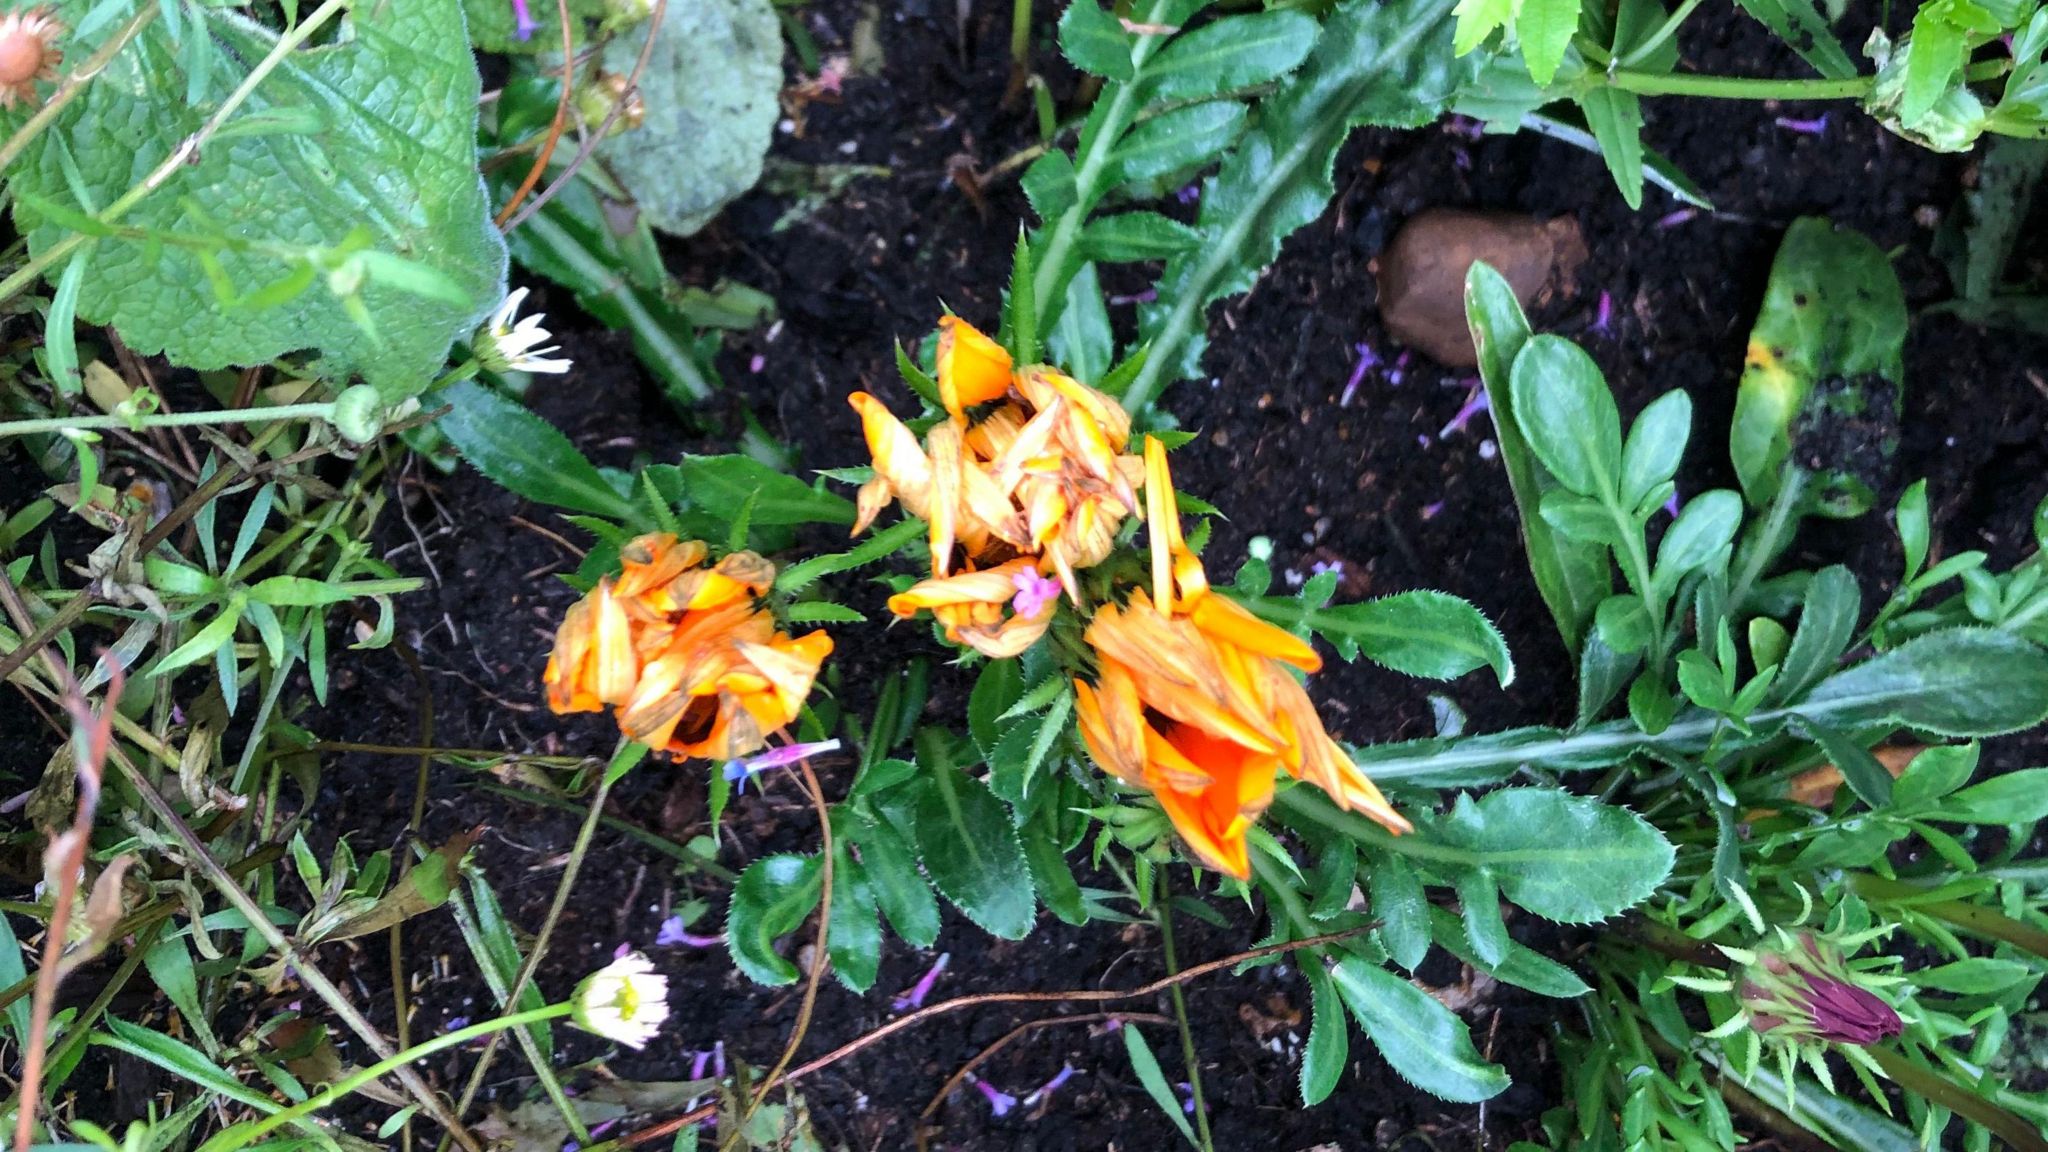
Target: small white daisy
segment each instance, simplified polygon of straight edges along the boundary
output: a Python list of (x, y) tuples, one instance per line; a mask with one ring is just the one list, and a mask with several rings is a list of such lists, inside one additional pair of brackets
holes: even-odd
[(477, 330), (472, 344), (478, 359), (485, 367), (495, 372), (516, 371), (546, 373), (566, 373), (571, 367), (570, 359), (549, 357), (560, 347), (547, 344), (552, 336), (541, 325), (545, 315), (536, 313), (514, 323), (513, 319), (529, 292), (527, 288), (519, 288), (510, 293), (489, 320)]
[(639, 951), (626, 954), (584, 980), (576, 989), (572, 1019), (578, 1027), (638, 1050), (655, 1036), (668, 1014), (668, 978), (656, 973), (652, 964)]

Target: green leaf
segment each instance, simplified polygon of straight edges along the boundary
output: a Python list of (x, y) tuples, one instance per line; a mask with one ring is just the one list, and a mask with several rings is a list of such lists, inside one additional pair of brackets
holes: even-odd
[(884, 822), (860, 819), (850, 833), (862, 852), (862, 863), (877, 904), (898, 936), (915, 948), (924, 949), (935, 943), (940, 927), (939, 910), (929, 884), (919, 870), (912, 852), (893, 828)]
[(1140, 308), (1140, 340), (1150, 344), (1150, 354), (1124, 394), (1126, 408), (1142, 408), (1167, 382), (1193, 375), (1198, 367), (1198, 343), (1209, 303), (1247, 291), (1276, 257), (1283, 238), (1318, 217), (1333, 194), (1331, 172), (1336, 150), (1354, 124), (1418, 126), (1438, 117), (1477, 65), (1452, 56), (1450, 0), (1345, 0), (1329, 14), (1308, 60), (1260, 105), (1258, 119), (1207, 184), (1196, 225), (1204, 244), (1171, 260), (1159, 281), (1157, 302)]
[(211, 621), (165, 657), (150, 671), (150, 676), (162, 676), (212, 656), (225, 645), (231, 644), (235, 629), (241, 618), (243, 606), (239, 600), (231, 600)]
[(1742, 8), (1772, 31), (1779, 40), (1792, 48), (1825, 78), (1838, 80), (1853, 77), (1856, 73), (1856, 66), (1832, 31), (1827, 17), (1813, 0), (1737, 0)]
[(1349, 1058), (1349, 1022), (1332, 977), (1321, 965), (1312, 963), (1303, 968), (1311, 987), (1311, 1026), (1308, 1041), (1303, 1051), (1300, 1086), (1304, 1107), (1313, 1107), (1327, 1099), (1340, 1080)]
[(1114, 357), (1114, 339), (1109, 318), (1095, 263), (1085, 263), (1068, 284), (1066, 306), (1060, 309), (1054, 328), (1046, 337), (1051, 359), (1077, 380), (1092, 383), (1099, 382), (1109, 369)]
[(2048, 768), (2033, 768), (2008, 773), (1961, 790), (1946, 798), (1929, 819), (1974, 824), (2020, 824), (2048, 818)]
[[(467, 901), (460, 895), (453, 899), (454, 915), (460, 931), (492, 997), (492, 1003), (505, 1010), (522, 958), (519, 943), (496, 895), (482, 871), (472, 866), (463, 871), (468, 883)], [(544, 1057), (553, 1054), (553, 1032), (546, 1021), (535, 1021), (526, 1030)], [(518, 1010), (526, 1011), (542, 1007), (546, 1003), (539, 987), (530, 980), (519, 998)]]
[(1070, 727), (1069, 718), (1074, 702), (1071, 690), (1061, 692), (1043, 713), (1027, 716), (1010, 723), (987, 754), (990, 788), (998, 797), (1018, 810), (1020, 817), (1028, 815), (1031, 809), (1028, 802), (1051, 756)]
[(456, 837), (419, 860), (397, 883), (369, 906), (326, 925), (315, 922), (303, 933), (308, 939), (326, 942), (350, 939), (380, 932), (444, 905), (454, 892), (462, 861), (474, 844), (475, 836), (465, 833)]
[(115, 1049), (169, 1072), (193, 1086), (256, 1109), (268, 1115), (281, 1109), (266, 1094), (252, 1090), (196, 1049), (174, 1038), (128, 1022), (110, 1014), (103, 1018), (108, 1034), (94, 1034), (88, 1042), (94, 1046)]
[(1146, 99), (1157, 101), (1195, 99), (1271, 81), (1293, 70), (1308, 56), (1319, 30), (1314, 19), (1302, 11), (1285, 9), (1225, 17), (1174, 38), (1147, 64), (1142, 82)]
[(1904, 560), (1904, 578), (1909, 581), (1919, 574), (1923, 567), (1929, 550), (1931, 531), (1929, 516), (1926, 480), (1922, 479), (1909, 486), (1899, 499), (1895, 514), (1895, 524), (1901, 543)]
[(1916, 812), (1932, 804), (1967, 784), (1977, 768), (1980, 752), (1978, 744), (1973, 741), (1962, 745), (1939, 745), (1925, 749), (1915, 756), (1893, 786), (1891, 806), (1902, 812)]
[(1549, 87), (1555, 77), (1579, 23), (1580, 7), (1579, 0), (1519, 0), (1515, 21), (1515, 33), (1532, 78), (1539, 86)]
[(783, 569), (776, 582), (776, 590), (785, 595), (795, 595), (826, 575), (858, 568), (888, 557), (926, 535), (926, 527), (922, 521), (908, 519), (883, 529), (847, 552), (811, 557)]
[(1514, 360), (1509, 380), (1517, 426), (1538, 459), (1563, 487), (1580, 496), (1594, 497), (1612, 489), (1620, 469), (1622, 443), (1618, 410), (1597, 365), (1581, 348), (1567, 340), (1547, 334), (1531, 336)]
[(1499, 894), (1490, 874), (1485, 868), (1463, 871), (1457, 877), (1455, 886), (1458, 893), (1465, 935), (1472, 951), (1482, 964), (1492, 966), (1505, 960), (1512, 945), (1499, 904)]
[(1009, 289), (1005, 294), (999, 341), (1005, 345), (1017, 364), (1037, 363), (1040, 358), (1040, 340), (1035, 302), (1031, 289), (1034, 261), (1026, 230), (1020, 226), (1014, 250), (1012, 275)]
[(608, 136), (595, 151), (654, 227), (680, 236), (694, 233), (758, 180), (780, 111), (783, 41), (781, 28), (770, 0), (695, 0), (667, 9), (644, 71), (636, 69), (653, 22), (643, 23), (605, 45), (602, 70), (621, 76), (637, 73), (646, 115), (637, 129)]
[(2023, 962), (1987, 957), (1974, 957), (1952, 963), (1907, 973), (1913, 984), (1919, 987), (1968, 996), (1992, 995), (2014, 986), (2034, 976), (2033, 967)]
[[(1765, 508), (1778, 494), (1788, 470), (1823, 461), (1803, 496), (1801, 510), (1834, 517), (1859, 515), (1870, 506), (1872, 492), (1886, 486), (1891, 455), (1896, 446), (1907, 316), (1902, 290), (1884, 252), (1864, 236), (1815, 216), (1794, 221), (1774, 260), (1763, 306), (1752, 329), (1730, 434), (1730, 453), (1744, 493), (1752, 507)], [(1848, 442), (1860, 447), (1847, 455), (1834, 447)]]
[(1406, 859), (1395, 853), (1383, 853), (1370, 875), (1370, 904), (1373, 915), (1380, 921), (1379, 935), (1393, 961), (1412, 972), (1426, 959), (1430, 944), (1429, 905), (1421, 882)]
[(983, 783), (968, 778), (943, 758), (925, 754), (931, 741), (920, 740), (920, 764), (928, 778), (917, 799), (915, 833), (919, 854), (935, 887), (976, 924), (1001, 939), (1020, 940), (1029, 934), (1035, 918), (1034, 898), (1027, 863), (1007, 809)]
[(1020, 660), (991, 660), (984, 664), (970, 693), (968, 705), (969, 734), (984, 758), (989, 757), (1009, 726), (1001, 722), (1022, 697), (1025, 689), (1024, 676)]
[[(264, 363), (299, 350), (313, 350), (319, 374), (336, 382), (360, 375), (388, 398), (418, 394), (503, 293), (506, 252), (485, 200), (475, 145), (480, 82), (457, 0), (352, 7), (328, 42), (286, 55), (227, 126), (317, 109), (320, 130), (218, 136), (120, 219), (124, 234), (100, 238), (80, 287), (77, 316), (88, 323), (114, 325), (130, 349), (200, 370)], [(167, 20), (147, 28), (88, 85), (7, 172), (32, 254), (45, 253), (71, 231), (26, 207), (29, 199), (104, 209), (195, 134), (248, 68), (276, 45), (277, 34), (226, 8), (185, 6), (196, 22), (185, 34), (243, 63), (213, 70), (192, 99), (194, 57), (182, 49)], [(244, 294), (298, 275), (314, 257), (333, 262), (326, 286), (259, 309), (220, 301), (206, 267)], [(349, 259), (372, 252), (402, 259), (462, 297), (460, 305), (407, 291), (382, 272), (391, 265)], [(92, 32), (64, 44), (67, 58), (83, 61), (117, 28), (98, 21)], [(68, 27), (82, 27), (97, 0), (63, 0), (54, 11)], [(162, 243), (164, 235), (197, 237), (202, 247)]]
[(744, 455), (684, 456), (674, 467), (681, 483), (680, 493), (693, 509), (720, 521), (729, 521), (751, 503), (751, 523), (761, 526), (785, 526), (817, 523), (847, 525), (854, 523), (854, 505), (836, 494), (816, 489), (800, 480)]
[(1585, 114), (1585, 125), (1599, 144), (1599, 157), (1608, 162), (1608, 173), (1630, 209), (1642, 208), (1642, 98), (1619, 88), (1595, 88), (1579, 95), (1579, 111)]
[(1771, 696), (1776, 702), (1797, 702), (1831, 673), (1854, 637), (1862, 599), (1855, 578), (1846, 568), (1836, 564), (1819, 572), (1809, 584), (1798, 625)]
[[(205, 1050), (210, 1053), (219, 1050), (219, 1043), (212, 1031), (210, 1014), (201, 1004), (196, 972), (188, 939), (180, 934), (159, 938), (144, 955), (143, 961), (150, 978), (183, 1015), (186, 1025), (193, 1029)], [(6, 987), (5, 973), (0, 971), (0, 987)]]
[(820, 900), (820, 861), (818, 857), (779, 854), (759, 858), (742, 873), (732, 890), (725, 926), (729, 949), (737, 967), (756, 983), (773, 986), (792, 983), (800, 976), (797, 967), (774, 951), (775, 940), (799, 928)]
[(1113, 188), (1130, 183), (1157, 179), (1211, 163), (1233, 144), (1243, 126), (1246, 112), (1245, 106), (1228, 100), (1189, 105), (1147, 120), (1128, 133), (1110, 154), (1103, 179), (1103, 186)]
[(1612, 589), (1611, 566), (1606, 548), (1566, 538), (1553, 531), (1539, 510), (1545, 497), (1558, 484), (1538, 460), (1521, 433), (1510, 384), (1512, 365), (1532, 334), (1512, 289), (1497, 271), (1477, 261), (1468, 270), (1465, 287), (1465, 308), (1494, 420), (1495, 433), (1517, 505), (1526, 554), (1534, 580), (1569, 650), (1576, 651), (1597, 606)]
[(1082, 253), (1088, 260), (1114, 263), (1166, 259), (1199, 246), (1203, 236), (1191, 227), (1154, 212), (1134, 211), (1090, 220), (1084, 227), (1081, 238)]
[(1886, 721), (1951, 738), (1996, 736), (2033, 727), (2048, 718), (2048, 652), (2008, 633), (1973, 627), (1951, 629), (1920, 636), (1880, 656), (1829, 677), (1799, 703), (1799, 714), (1844, 729)]
[(1110, 80), (1127, 81), (1134, 75), (1131, 51), (1135, 38), (1125, 30), (1115, 15), (1103, 9), (1093, 0), (1072, 0), (1058, 22), (1059, 45), (1069, 61), (1082, 70)]
[(1661, 396), (1642, 411), (1629, 431), (1622, 457), (1620, 504), (1626, 508), (1637, 508), (1655, 489), (1675, 476), (1688, 440), (1692, 416), (1692, 406), (1689, 396), (1682, 391), (1674, 390)]
[(1577, 974), (1563, 965), (1512, 940), (1507, 941), (1505, 953), (1499, 962), (1490, 964), (1483, 961), (1467, 940), (1463, 921), (1446, 909), (1430, 907), (1429, 926), (1435, 940), (1463, 962), (1504, 982), (1550, 998), (1566, 999), (1584, 995), (1592, 990)]
[(1302, 601), (1285, 598), (1264, 598), (1252, 605), (1260, 614), (1289, 624), (1298, 620), (1331, 641), (1348, 660), (1362, 654), (1376, 663), (1406, 675), (1432, 679), (1452, 679), (1481, 667), (1491, 667), (1503, 688), (1514, 682), (1514, 666), (1503, 639), (1494, 625), (1470, 603), (1450, 594), (1429, 590), (1414, 590), (1363, 603), (1311, 609)]
[[(1127, 1024), (1122, 1028), (1126, 1049), (1134, 1072), (1158, 1108), (1173, 1122), (1190, 1144), (1201, 1147), (1175, 1094), (1167, 1082), (1155, 1055), (1135, 1024)], [(1079, 0), (1091, 4), (1094, 0)]]
[(1620, 594), (1603, 601), (1596, 613), (1596, 638), (1604, 648), (1618, 655), (1632, 655), (1642, 652), (1649, 644), (1654, 626), (1640, 597), (1633, 594)]
[(1510, 1080), (1503, 1069), (1482, 1059), (1472, 1046), (1466, 1024), (1441, 1003), (1411, 983), (1355, 956), (1340, 959), (1332, 973), (1339, 993), (1368, 1036), (1397, 1073), (1407, 1082), (1444, 1100), (1467, 1104), (1489, 1099), (1507, 1088)]
[(1910, 39), (1906, 42), (1905, 87), (1899, 115), (1910, 126), (1929, 112), (1961, 71), (1968, 52), (1965, 30), (1949, 19), (1957, 5), (1936, 0), (1920, 7), (1915, 15)]
[(1894, 783), (1890, 774), (1864, 744), (1845, 733), (1826, 725), (1806, 721), (1796, 722), (1794, 726), (1821, 748), (1856, 796), (1872, 809), (1882, 809), (1891, 803)]
[(636, 503), (619, 493), (559, 431), (520, 404), (475, 381), (461, 381), (434, 397), (452, 406), (435, 425), (471, 464), (488, 478), (523, 498), (629, 523), (641, 518)]
[(1515, 0), (1459, 0), (1455, 9), (1456, 21), (1453, 50), (1461, 57), (1478, 47), (1496, 30), (1507, 26), (1515, 15)]
[(1035, 890), (1040, 901), (1062, 921), (1074, 925), (1086, 924), (1090, 918), (1086, 901), (1063, 855), (1055, 824), (1059, 815), (1050, 808), (1041, 808), (1034, 818), (1035, 826), (1027, 828), (1021, 839)]
[(1612, 917), (1646, 899), (1669, 873), (1676, 855), (1671, 845), (1654, 827), (1627, 809), (1553, 789), (1509, 787), (1475, 800), (1468, 794), (1460, 796), (1450, 814), (1432, 823), (1440, 839), (1463, 850), (1475, 865), (1489, 871), (1509, 901), (1534, 914), (1561, 923), (1588, 923)]
[(425, 580), (417, 578), (404, 578), (332, 582), (297, 576), (275, 576), (264, 579), (248, 589), (249, 599), (257, 603), (280, 607), (323, 606), (371, 596), (402, 594), (424, 587)]
[(1660, 542), (1655, 563), (1655, 579), (1668, 588), (1676, 588), (1681, 577), (1704, 567), (1729, 547), (1743, 520), (1742, 499), (1732, 490), (1718, 489), (1703, 493), (1687, 502)]
[[(29, 979), (23, 954), (8, 917), (0, 913), (0, 989), (12, 988)], [(5, 1010), (7, 1023), (17, 1045), (26, 1045), (31, 1027), (31, 1001), (26, 995), (13, 1001)]]
[(868, 880), (864, 866), (848, 852), (844, 842), (835, 844), (832, 899), (827, 948), (834, 970), (843, 985), (857, 994), (865, 993), (876, 981), (882, 945), (876, 895)]

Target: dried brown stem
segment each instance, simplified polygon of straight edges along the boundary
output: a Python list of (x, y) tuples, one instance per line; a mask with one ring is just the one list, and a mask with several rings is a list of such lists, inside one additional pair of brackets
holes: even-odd
[(575, 54), (573, 50), (573, 26), (568, 0), (557, 0), (561, 34), (563, 59), (558, 102), (547, 134), (529, 170), (513, 195), (493, 221), (501, 231), (509, 230), (507, 223), (540, 180), (565, 130), (574, 88)]
[[(1038, 1029), (1051, 1026), (1101, 1022), (1114, 1020), (1126, 1026), (1134, 1023), (1175, 1024), (1172, 1018), (1156, 1013), (1133, 1012), (1129, 1013), (1100, 1012), (1077, 1015), (1045, 1017), (1020, 1024), (988, 1046), (958, 1069), (937, 1091), (919, 1115), (920, 1121), (928, 1121), (936, 1112), (947, 1096), (977, 1068), (1016, 1040)], [(917, 1134), (918, 1145), (922, 1150), (928, 1143), (927, 1133), (921, 1127)]]

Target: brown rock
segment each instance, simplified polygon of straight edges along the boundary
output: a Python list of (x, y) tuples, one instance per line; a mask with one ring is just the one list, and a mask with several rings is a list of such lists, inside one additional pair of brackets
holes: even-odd
[(1505, 276), (1524, 308), (1576, 291), (1576, 273), (1588, 255), (1575, 217), (1561, 216), (1545, 222), (1518, 215), (1432, 208), (1411, 218), (1373, 265), (1382, 317), (1391, 336), (1448, 367), (1473, 367), (1477, 362), (1463, 304), (1464, 279), (1472, 263), (1481, 259)]

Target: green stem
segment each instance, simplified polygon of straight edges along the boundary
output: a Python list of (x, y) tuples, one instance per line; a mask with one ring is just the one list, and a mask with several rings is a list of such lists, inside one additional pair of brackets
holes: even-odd
[(1853, 873), (1846, 876), (1850, 889), (1865, 899), (1882, 903), (1896, 903), (1943, 921), (1977, 936), (2005, 942), (2044, 958), (2048, 958), (2048, 932), (1990, 909), (1959, 900), (1917, 902), (1915, 898), (1927, 895), (1927, 888), (1866, 873)]
[[(1211, 1132), (1198, 1060), (1181, 983), (1171, 985), (1170, 994), (1181, 1040), (1183, 1060), (1188, 1076), (1199, 1146), (1203, 1152), (1215, 1152)], [(1158, 879), (1159, 907), (1157, 920), (1161, 931), (1164, 962), (1168, 976), (1178, 975), (1179, 970), (1172, 924), (1171, 890), (1165, 869), (1154, 871)]]
[(1741, 609), (1751, 589), (1767, 567), (1779, 556), (1788, 540), (1788, 530), (1799, 522), (1796, 510), (1804, 490), (1807, 472), (1796, 466), (1787, 470), (1757, 534), (1745, 549), (1741, 570), (1731, 587), (1726, 602), (1730, 616)]
[(0, 437), (85, 430), (138, 430), (160, 427), (231, 425), (305, 419), (330, 420), (334, 409), (333, 403), (320, 402), (247, 409), (166, 413), (129, 418), (115, 415), (58, 417), (0, 422)]
[(1654, 53), (1674, 35), (1680, 26), (1700, 4), (1702, 0), (1684, 0), (1651, 37), (1626, 54), (1618, 63), (1621, 68), (1633, 68)]
[[(603, 808), (618, 774), (607, 770), (594, 793), (571, 850), (546, 917), (505, 998), (506, 1007), (518, 1004), (545, 954), (555, 928), (559, 922), (602, 817)], [(588, 1146), (592, 1141), (582, 1121), (563, 1093), (549, 1064), (525, 1028), (514, 1030), (514, 1036), (580, 1145)], [(466, 1113), (473, 1102), (494, 1059), (501, 1037), (495, 1034), (489, 1040), (468, 1081), (456, 1109), (457, 1116)], [(622, 744), (621, 753), (633, 745)]]
[(487, 1020), (428, 1040), (341, 1079), (305, 1100), (265, 1118), (226, 1129), (204, 1144), (199, 1152), (230, 1152), (245, 1147), (277, 1128), (300, 1120), (407, 1064), (487, 1035), (569, 1015), (575, 1006), (570, 1001)]
[(1778, 100), (1860, 99), (1869, 93), (1874, 84), (1874, 77), (1856, 77), (1844, 79), (1773, 79), (1666, 72), (1646, 72), (1619, 69), (1592, 75), (1589, 88), (1608, 87), (1641, 95), (1678, 95), (1759, 101)]
[[(326, 0), (300, 23), (284, 33), (199, 130), (180, 143), (153, 171), (94, 217), (102, 225), (112, 225), (187, 166), (197, 161), (206, 145), (267, 77), (332, 18), (351, 5), (352, 0)], [(72, 251), (92, 237), (74, 231), (32, 258), (0, 284), (0, 302), (13, 299), (47, 269), (68, 257)]]
[(1864, 1050), (1888, 1077), (1905, 1090), (1946, 1108), (1993, 1133), (2010, 1146), (2023, 1152), (2048, 1152), (2048, 1143), (2031, 1123), (1925, 1066), (1915, 1063), (1892, 1047), (1872, 1046)]

